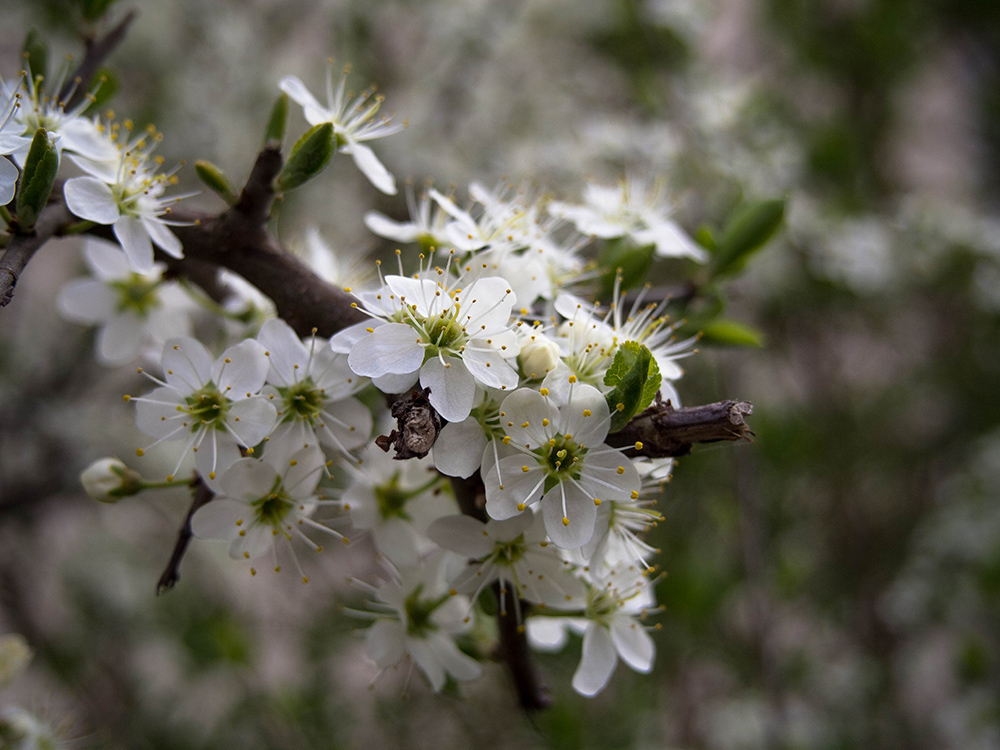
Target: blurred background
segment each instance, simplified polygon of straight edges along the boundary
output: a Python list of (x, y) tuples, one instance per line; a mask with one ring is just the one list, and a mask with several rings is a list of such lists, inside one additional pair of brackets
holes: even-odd
[[(970, 0), (240, 0), (120, 1), (111, 10), (112, 21), (134, 6), (140, 15), (109, 64), (118, 72), (117, 113), (161, 128), (167, 164), (209, 158), (239, 181), (250, 171), (281, 76), (295, 73), (317, 92), (329, 57), (353, 64), (357, 89), (376, 81), (389, 109), (410, 125), (375, 148), (395, 176), (464, 189), (470, 181), (527, 180), (565, 200), (577, 200), (587, 179), (613, 181), (626, 172), (667, 179), (677, 200), (676, 218), (688, 231), (719, 226), (740, 199), (787, 198), (786, 221), (779, 235), (725, 291), (728, 316), (758, 333), (760, 346), (702, 348), (677, 386), (686, 405), (739, 397), (753, 402), (754, 444), (705, 446), (677, 463), (654, 537), (663, 571), (655, 672), (645, 677), (620, 666), (607, 690), (591, 701), (571, 691), (580, 640), (561, 654), (537, 657), (556, 704), (530, 717), (520, 712), (501, 665), (456, 695), (437, 695), (392, 673), (367, 690), (375, 674), (339, 605), (351, 596), (342, 579), (369, 573), (363, 544), (314, 561), (310, 585), (230, 564), (223, 545), (194, 542), (175, 590), (157, 598), (155, 589), (190, 500), (184, 490), (99, 508), (78, 487), (79, 470), (103, 454), (131, 457), (141, 440), (120, 394), (144, 389), (131, 369), (106, 370), (93, 363), (93, 333), (58, 318), (54, 303), (60, 285), (82, 270), (75, 241), (52, 243), (33, 260), (0, 320), (0, 632), (21, 632), (37, 652), (26, 674), (0, 695), (58, 726), (72, 748), (470, 748), (792, 748), (1000, 748), (1000, 45), (1000, 4)], [(293, 245), (311, 220), (338, 251), (353, 258), (377, 245), (360, 220), (369, 207), (403, 218), (403, 199), (380, 196), (342, 156), (331, 173), (282, 205), (278, 233)], [(26, 30), (44, 30), (57, 53), (79, 53), (79, 19), (70, 0), (7, 0), (0, 40), (0, 73), (14, 75)], [(212, 195), (193, 201), (220, 211)]]

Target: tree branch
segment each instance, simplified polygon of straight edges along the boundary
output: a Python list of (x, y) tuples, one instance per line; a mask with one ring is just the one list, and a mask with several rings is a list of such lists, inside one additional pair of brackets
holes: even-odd
[[(746, 416), (752, 413), (752, 406), (749, 402), (729, 400), (695, 407), (674, 408), (669, 401), (664, 403), (658, 399), (654, 405), (637, 416), (619, 432), (608, 435), (606, 441), (609, 445), (625, 449), (626, 456), (677, 457), (689, 454), (694, 444), (721, 441), (752, 440), (753, 434), (744, 420)], [(634, 447), (641, 442), (641, 448)]]
[(180, 577), (179, 572), (179, 566), (185, 554), (192, 535), (191, 526), (191, 520), (196, 511), (214, 498), (214, 493), (199, 477), (196, 482), (194, 497), (183, 524), (178, 534), (177, 540), (167, 565), (157, 584), (157, 596), (173, 588)]
[[(523, 628), (512, 614), (501, 611), (498, 606), (497, 616), (499, 639), (498, 653), (506, 664), (514, 684), (520, 705), (527, 710), (543, 709), (551, 705), (551, 697), (547, 689), (541, 682)], [(489, 519), (485, 509), (485, 488), (478, 473), (466, 479), (451, 477), (451, 485), (462, 513), (486, 523)], [(501, 601), (500, 592), (500, 583), (493, 586), (497, 602)], [(521, 606), (522, 612), (526, 612), (530, 605), (522, 600)]]
[(65, 109), (69, 111), (87, 96), (92, 78), (113, 50), (120, 44), (137, 14), (136, 10), (130, 10), (121, 21), (104, 36), (96, 39), (92, 37), (85, 40), (84, 56), (72, 77), (68, 79), (59, 93), (60, 100), (64, 102)]
[(15, 234), (0, 259), (0, 307), (6, 306), (12, 299), (15, 287), (23, 270), (38, 249), (50, 239), (58, 235), (65, 226), (70, 223), (72, 217), (64, 203), (60, 201), (46, 206), (41, 213), (32, 234)]

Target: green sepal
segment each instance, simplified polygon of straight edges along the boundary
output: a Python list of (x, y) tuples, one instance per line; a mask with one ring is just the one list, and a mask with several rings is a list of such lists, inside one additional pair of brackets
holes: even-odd
[(32, 79), (40, 77), (45, 78), (47, 74), (48, 56), (48, 47), (36, 29), (30, 29), (26, 35), (22, 51), (22, 56), (25, 61), (25, 67)]
[(717, 245), (711, 267), (712, 277), (735, 274), (742, 270), (750, 256), (763, 247), (778, 229), (784, 217), (785, 201), (781, 199), (755, 201), (736, 210), (727, 223), (722, 235), (717, 241)]
[(612, 363), (604, 377), (604, 384), (613, 387), (605, 396), (611, 415), (610, 433), (621, 429), (631, 420), (634, 415), (648, 406), (660, 386), (661, 378), (658, 367), (648, 347), (632, 340), (620, 345)]
[(612, 295), (616, 279), (620, 275), (622, 290), (638, 286), (644, 283), (653, 261), (655, 245), (638, 246), (628, 238), (615, 238), (607, 241), (601, 251), (597, 260), (599, 267), (603, 269), (601, 279), (601, 297), (608, 297)]
[(58, 171), (58, 155), (44, 128), (39, 128), (34, 135), (23, 169), (16, 202), (17, 218), (20, 231), (31, 231), (40, 213), (47, 203)]
[(278, 190), (286, 191), (296, 188), (314, 177), (325, 168), (333, 153), (334, 147), (334, 129), (332, 123), (322, 123), (311, 128), (296, 142), (286, 163), (278, 179)]
[(289, 110), (289, 98), (287, 94), (283, 93), (276, 100), (271, 111), (265, 134), (265, 143), (274, 140), (282, 143), (286, 134)]
[(764, 346), (764, 334), (757, 329), (729, 319), (721, 318), (716, 318), (703, 325), (700, 330), (702, 343), (713, 345), (726, 346), (755, 347), (759, 348)]
[(99, 20), (116, 0), (81, 0), (82, 10), (83, 15), (86, 20), (91, 22)]
[(697, 231), (694, 236), (696, 242), (707, 249), (712, 252), (716, 251), (717, 247), (713, 231), (709, 226), (703, 224)]
[(195, 161), (195, 172), (204, 184), (216, 193), (231, 206), (236, 205), (240, 197), (239, 193), (234, 185), (219, 167), (206, 160)]

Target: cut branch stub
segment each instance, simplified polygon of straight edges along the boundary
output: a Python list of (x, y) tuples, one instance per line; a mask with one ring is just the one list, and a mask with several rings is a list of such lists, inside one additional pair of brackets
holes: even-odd
[(658, 398), (652, 406), (637, 416), (622, 430), (607, 437), (608, 445), (625, 449), (626, 455), (634, 456), (639, 455), (657, 458), (689, 455), (693, 444), (723, 441), (751, 440), (754, 435), (744, 419), (753, 412), (750, 402), (730, 400), (694, 407), (674, 408), (668, 400), (665, 404)]

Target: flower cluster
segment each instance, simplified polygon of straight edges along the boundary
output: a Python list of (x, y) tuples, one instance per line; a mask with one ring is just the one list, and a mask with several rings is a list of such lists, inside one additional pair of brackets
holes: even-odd
[[(245, 313), (202, 297), (196, 300), (234, 324), (217, 329), (226, 342), (213, 349), (190, 335), (190, 298), (153, 263), (153, 245), (177, 258), (183, 250), (168, 221), (172, 178), (152, 155), (160, 135), (73, 112), (57, 119), (72, 159), (85, 174), (65, 182), (65, 202), (78, 218), (110, 226), (121, 247), (90, 243), (84, 253), (94, 278), (71, 282), (61, 293), (60, 308), (71, 319), (98, 325), (97, 354), (106, 365), (128, 362), (145, 353), (142, 373), (155, 387), (132, 397), (138, 428), (150, 438), (136, 453), (165, 452), (166, 478), (149, 481), (114, 458), (101, 459), (83, 474), (88, 493), (106, 502), (186, 480), (212, 491), (189, 520), (195, 537), (228, 541), (230, 554), (256, 572), (265, 558), (277, 573), (289, 559), (304, 583), (311, 578), (296, 549), (322, 550), (326, 538), (371, 544), (386, 572), (378, 585), (356, 582), (372, 597), (352, 613), (374, 621), (366, 636), (366, 652), (383, 671), (409, 658), (436, 691), (451, 680), (471, 680), (480, 675), (484, 630), (475, 626), (484, 589), (496, 587), (500, 613), (513, 615), (541, 650), (562, 645), (567, 631), (583, 634), (583, 659), (572, 684), (582, 695), (602, 690), (619, 659), (640, 672), (651, 669), (654, 648), (643, 619), (653, 610), (654, 548), (642, 537), (659, 519), (654, 494), (670, 470), (669, 460), (631, 459), (608, 438), (659, 394), (676, 402), (677, 360), (691, 352), (691, 340), (677, 341), (662, 304), (624, 303), (617, 283), (610, 306), (587, 302), (602, 271), (586, 260), (594, 238), (630, 237), (638, 246), (655, 245), (658, 255), (703, 260), (705, 253), (668, 218), (669, 211), (640, 181), (625, 182), (618, 191), (590, 185), (583, 205), (571, 206), (522, 187), (470, 185), (468, 206), (428, 186), (418, 195), (407, 187), (408, 222), (369, 211), (365, 224), (381, 237), (415, 245), (416, 269), (405, 269), (409, 251), (396, 250), (398, 270), (346, 288), (367, 320), (327, 338), (299, 333), (272, 312)], [(365, 143), (402, 127), (377, 117), (382, 98), (346, 92), (346, 71), (338, 84), (330, 75), (325, 106), (293, 75), (279, 83), (314, 128), (332, 123), (336, 149), (349, 154), (377, 189), (395, 194), (395, 180)], [(429, 457), (394, 460), (373, 437), (390, 429), (380, 413), (386, 398), (421, 387), (443, 426)], [(485, 521), (461, 513), (450, 480), (478, 477), (485, 500)], [(34, 96), (9, 94), (0, 129), (0, 148), (19, 150), (28, 130), (5, 131)], [(307, 259), (327, 278), (340, 276), (314, 230)]]

